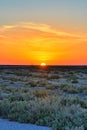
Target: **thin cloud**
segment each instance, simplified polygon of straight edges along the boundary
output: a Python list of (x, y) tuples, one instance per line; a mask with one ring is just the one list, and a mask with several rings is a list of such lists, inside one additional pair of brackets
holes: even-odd
[(14, 32), (14, 28), (16, 30), (25, 30), (29, 31), (32, 30), (34, 32), (39, 32), (38, 36), (39, 34), (40, 36), (40, 32), (42, 34), (46, 34), (45, 37), (47, 34), (48, 39), (49, 37), (52, 38), (50, 37), (54, 38), (67, 39), (72, 39), (83, 40), (87, 41), (87, 34), (83, 34), (81, 35), (73, 33), (69, 33), (61, 31), (59, 31), (55, 29), (49, 25), (45, 24), (39, 24), (28, 22), (30, 23), (26, 22), (20, 22), (20, 23), (12, 25), (4, 25), (0, 27), (0, 33), (3, 32), (3, 33), (7, 31), (12, 31), (13, 30)]

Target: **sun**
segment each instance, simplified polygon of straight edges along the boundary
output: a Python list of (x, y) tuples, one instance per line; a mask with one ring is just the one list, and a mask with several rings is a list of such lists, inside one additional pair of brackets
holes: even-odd
[(46, 63), (41, 63), (41, 66), (46, 66)]

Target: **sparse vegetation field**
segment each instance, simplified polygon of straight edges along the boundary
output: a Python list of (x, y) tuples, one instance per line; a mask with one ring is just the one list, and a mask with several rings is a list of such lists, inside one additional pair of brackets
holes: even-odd
[(48, 126), (52, 127), (53, 130), (87, 130), (87, 67), (76, 66), (76, 67), (71, 66), (65, 67), (59, 66), (61, 67), (55, 66), (49, 66), (45, 68), (41, 68), (38, 66), (0, 66), (0, 117), (8, 119), (12, 121), (16, 121), (25, 123), (29, 123), (41, 125)]

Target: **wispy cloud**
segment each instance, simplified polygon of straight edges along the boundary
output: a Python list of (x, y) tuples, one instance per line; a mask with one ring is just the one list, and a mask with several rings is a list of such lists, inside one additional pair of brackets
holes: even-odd
[(30, 32), (29, 35), (31, 32), (31, 31), (36, 33), (37, 31), (36, 37), (38, 33), (39, 37), (40, 36), (46, 37), (46, 35), (48, 39), (50, 37), (51, 38), (55, 38), (68, 39), (72, 39), (83, 40), (87, 40), (87, 34), (76, 34), (75, 32), (73, 33), (70, 32), (70, 33), (63, 31), (59, 31), (51, 26), (46, 24), (39, 24), (28, 22), (30, 23), (25, 22), (21, 22), (13, 25), (4, 25), (0, 27), (0, 33), (3, 32), (3, 33), (7, 31), (8, 31), (8, 32), (13, 30), (13, 32), (15, 28), (16, 31), (20, 31), (18, 30), (22, 31), (25, 30), (23, 31), (27, 30), (25, 31)]

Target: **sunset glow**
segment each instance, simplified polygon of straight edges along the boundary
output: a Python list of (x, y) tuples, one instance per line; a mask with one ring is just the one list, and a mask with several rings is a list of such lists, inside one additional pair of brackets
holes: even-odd
[[(73, 5), (72, 7), (72, 2), (66, 0), (61, 2), (58, 0), (51, 1), (47, 0), (42, 1), (38, 0), (37, 1), (31, 0), (26, 2), (22, 0), (20, 2), (16, 0), (12, 2), (11, 0), (8, 3), (4, 0), (2, 1), (4, 2), (0, 2), (0, 11), (3, 14), (1, 18), (0, 29), (0, 64), (18, 64), (35, 65), (39, 65), (44, 62), (45, 60), (46, 64), (53, 65), (86, 65), (87, 63), (87, 18), (83, 16), (87, 16), (87, 11), (85, 11), (86, 7), (85, 0), (76, 2), (76, 0), (73, 0)], [(45, 5), (50, 5), (46, 7), (45, 6)], [(5, 6), (6, 4), (6, 8), (4, 8)], [(80, 7), (81, 4), (81, 9)]]
[(41, 63), (41, 66), (46, 66), (46, 63)]

